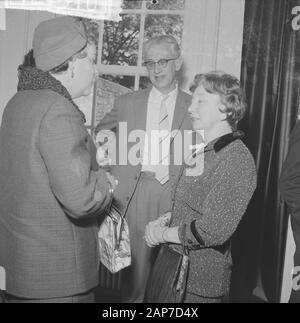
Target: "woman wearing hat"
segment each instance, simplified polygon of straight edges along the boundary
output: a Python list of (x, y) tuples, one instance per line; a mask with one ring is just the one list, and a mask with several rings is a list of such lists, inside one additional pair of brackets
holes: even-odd
[(88, 141), (89, 137), (84, 125), (84, 116), (72, 99), (89, 94), (95, 79), (95, 46), (88, 43), (84, 27), (81, 23), (70, 17), (60, 17), (41, 23), (35, 30), (33, 42), (33, 52), (34, 62), (29, 66), (25, 64), (19, 68), (19, 78), (18, 91), (7, 105), (4, 112), (0, 134), (0, 263), (6, 271), (7, 301), (15, 302), (94, 302), (93, 288), (98, 285), (98, 269), (99, 259), (97, 241), (97, 219), (108, 204), (114, 187), (113, 179), (104, 172), (92, 170)]
[[(147, 227), (145, 239), (149, 246), (164, 244), (159, 257), (164, 257), (163, 253), (170, 254), (168, 248), (182, 254), (182, 245), (189, 250), (190, 267), (187, 276), (187, 289), (182, 301), (194, 303), (216, 303), (221, 302), (224, 296), (228, 294), (230, 281), (232, 262), (230, 248), (230, 239), (237, 227), (244, 213), (256, 187), (256, 170), (252, 155), (241, 140), (242, 134), (237, 129), (237, 124), (244, 116), (246, 107), (243, 92), (237, 79), (231, 75), (221, 72), (210, 73), (197, 75), (191, 88), (193, 95), (193, 100), (189, 110), (194, 130), (198, 132), (203, 130), (205, 149), (194, 153), (195, 166), (190, 162), (183, 166), (180, 178), (176, 190), (170, 228), (166, 226), (164, 218), (151, 222)], [(153, 277), (158, 283), (160, 291), (165, 291), (164, 284), (168, 281), (165, 276), (168, 268), (167, 264), (160, 267), (160, 277)], [(152, 301), (167, 301), (162, 294)]]

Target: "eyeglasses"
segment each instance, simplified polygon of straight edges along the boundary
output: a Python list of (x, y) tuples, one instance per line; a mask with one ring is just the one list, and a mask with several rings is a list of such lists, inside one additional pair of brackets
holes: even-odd
[(175, 58), (163, 59), (161, 59), (157, 61), (151, 61), (153, 60), (146, 61), (142, 64), (149, 70), (153, 70), (157, 64), (162, 68), (166, 68), (169, 62), (170, 61), (177, 60), (179, 57)]

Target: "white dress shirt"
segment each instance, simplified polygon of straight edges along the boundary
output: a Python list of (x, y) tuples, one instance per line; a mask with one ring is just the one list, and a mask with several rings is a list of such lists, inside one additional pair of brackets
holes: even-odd
[[(148, 171), (155, 172), (155, 164), (151, 165), (151, 154), (155, 154), (158, 150), (157, 144), (155, 142), (151, 142), (151, 130), (159, 131), (159, 123), (160, 109), (162, 101), (165, 95), (159, 91), (153, 86), (149, 96), (147, 109), (146, 132), (148, 140), (145, 140), (144, 145), (143, 157), (142, 166), (142, 171)], [(176, 84), (176, 88), (173, 91), (169, 93), (166, 102), (168, 114), (169, 131), (171, 132), (176, 103), (178, 92), (178, 87)]]

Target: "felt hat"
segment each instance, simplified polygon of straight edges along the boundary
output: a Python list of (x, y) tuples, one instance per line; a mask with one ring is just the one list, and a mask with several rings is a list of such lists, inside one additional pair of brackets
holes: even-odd
[(48, 71), (62, 64), (75, 54), (85, 47), (87, 43), (87, 36), (82, 22), (78, 21), (71, 17), (64, 16), (41, 22), (35, 30), (33, 41), (33, 52), (37, 68), (44, 71)]

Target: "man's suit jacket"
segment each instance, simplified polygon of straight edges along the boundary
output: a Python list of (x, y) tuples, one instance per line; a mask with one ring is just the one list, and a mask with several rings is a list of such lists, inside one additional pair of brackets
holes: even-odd
[[(296, 251), (294, 257), (294, 266), (296, 267), (300, 266), (300, 123), (299, 121), (292, 133), (290, 138), (288, 154), (283, 166), (279, 185), (281, 194), (283, 198), (287, 204), (291, 215), (291, 222), (293, 233), (294, 238), (296, 246)], [(293, 289), (291, 297), (290, 302), (300, 302), (300, 292)]]
[(98, 285), (99, 252), (97, 238), (97, 218), (109, 201), (107, 177), (103, 171), (95, 172), (91, 170), (91, 156), (88, 146), (89, 137), (80, 114), (68, 100), (51, 90), (19, 91), (9, 102), (4, 112), (0, 132), (0, 263), (6, 270), (6, 284), (8, 293), (25, 298), (52, 298), (76, 295), (87, 291)]
[(297, 223), (300, 225), (300, 121), (293, 131), (290, 140), (288, 154), (283, 166), (280, 181), (280, 187), (281, 193)]
[[(127, 154), (136, 143), (128, 143), (127, 147), (118, 147), (122, 140), (118, 140), (119, 134), (119, 122), (127, 122), (127, 128), (128, 134), (134, 130), (146, 130), (146, 124), (148, 101), (151, 89), (146, 89), (120, 96), (116, 98), (113, 110), (105, 116), (96, 129), (99, 130), (108, 129), (116, 132), (117, 143), (117, 149), (123, 150), (123, 154)], [(119, 165), (117, 157), (117, 165), (112, 166), (111, 172), (117, 179), (119, 183), (114, 195), (123, 213), (125, 213), (129, 203), (134, 193), (139, 177), (142, 168), (141, 164), (135, 165)], [(188, 108), (191, 103), (191, 96), (184, 92), (179, 90), (176, 102), (174, 115), (173, 119), (172, 130), (179, 130), (182, 134), (182, 139), (184, 130), (191, 130), (191, 122), (188, 113)], [(174, 184), (178, 181), (181, 165), (175, 165), (171, 162), (174, 160), (174, 144), (176, 141), (176, 137), (171, 140), (170, 151), (170, 157), (171, 163), (169, 169), (169, 186), (171, 195), (173, 195)]]

